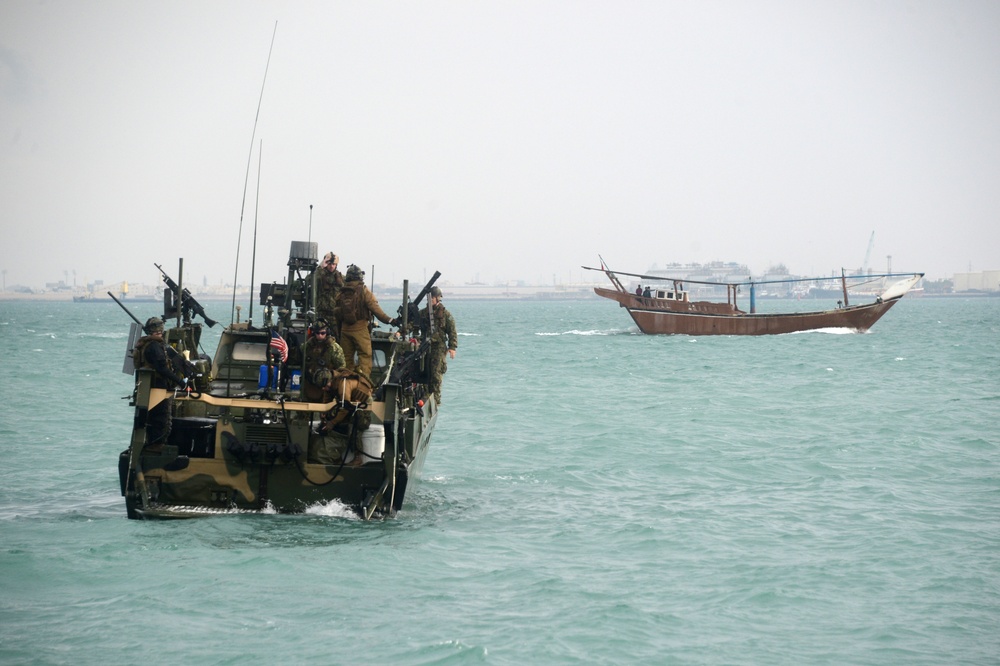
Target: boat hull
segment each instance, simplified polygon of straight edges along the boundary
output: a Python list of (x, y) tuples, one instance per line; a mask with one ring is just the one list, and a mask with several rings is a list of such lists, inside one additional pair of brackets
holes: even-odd
[(782, 334), (829, 328), (843, 328), (859, 331), (868, 331), (901, 297), (869, 304), (816, 312), (764, 314), (749, 314), (725, 303), (669, 301), (641, 297), (611, 289), (595, 288), (595, 292), (600, 296), (614, 300), (627, 310), (641, 332), (656, 335), (759, 335)]
[[(369, 507), (377, 507), (379, 515), (391, 515), (401, 508), (409, 483), (419, 477), (437, 417), (437, 406), (430, 402), (421, 416), (399, 421), (398, 437), (387, 437), (386, 450), (379, 458), (370, 458), (358, 466), (337, 462), (325, 464), (308, 461), (304, 455), (283, 455), (281, 448), (263, 449), (245, 457), (238, 457), (224, 446), (226, 430), (215, 425), (209, 436), (214, 445), (202, 448), (190, 435), (172, 438), (177, 443), (165, 446), (157, 455), (144, 452), (131, 460), (132, 450), (122, 451), (119, 467), (122, 491), (126, 498), (129, 517), (141, 519), (170, 519), (246, 513), (300, 513), (310, 508), (336, 502), (361, 514)], [(380, 490), (389, 495), (373, 503)], [(399, 441), (399, 455), (394, 454), (394, 441)], [(185, 425), (177, 419), (174, 427)], [(309, 433), (306, 438), (314, 439), (317, 435)]]

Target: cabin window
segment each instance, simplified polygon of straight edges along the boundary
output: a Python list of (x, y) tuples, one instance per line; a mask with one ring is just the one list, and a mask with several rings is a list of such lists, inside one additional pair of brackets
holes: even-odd
[(233, 344), (232, 353), (232, 360), (237, 361), (251, 361), (266, 362), (266, 345), (262, 343), (237, 342)]
[(385, 350), (381, 349), (373, 349), (372, 354), (372, 361), (374, 367), (385, 367), (386, 363), (386, 355)]

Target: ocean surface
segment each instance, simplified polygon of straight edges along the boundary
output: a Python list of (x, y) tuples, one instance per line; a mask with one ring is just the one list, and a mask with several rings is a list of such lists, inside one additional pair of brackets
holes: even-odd
[[(1000, 298), (906, 298), (867, 334), (826, 331), (767, 337), (652, 337), (639, 334), (625, 311), (608, 302), (449, 302), (460, 332), (460, 349), (445, 378), (443, 407), (420, 483), (410, 487), (403, 510), (392, 520), (365, 524), (341, 507), (317, 507), (305, 515), (237, 515), (171, 522), (129, 521), (118, 486), (117, 459), (129, 436), (131, 378), (121, 373), (130, 319), (113, 303), (0, 302), (0, 664), (832, 664), (1000, 664)], [(210, 303), (209, 316), (228, 321), (228, 304)], [(219, 329), (205, 330), (206, 351), (213, 355)], [(135, 308), (141, 320), (157, 312), (155, 303)]]

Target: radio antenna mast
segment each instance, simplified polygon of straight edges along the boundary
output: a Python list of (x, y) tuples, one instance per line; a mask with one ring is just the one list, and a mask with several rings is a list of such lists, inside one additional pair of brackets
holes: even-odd
[[(235, 321), (236, 295), (238, 281), (239, 261), (239, 253), (241, 242), (242, 230), (245, 208), (247, 190), (252, 157), (252, 152), (264, 90), (265, 83), (277, 28), (277, 20), (276, 22), (273, 31), (260, 94), (252, 134), (248, 159), (240, 217), (238, 236), (236, 259), (236, 265), (234, 277), (231, 316), (231, 323)], [(250, 289), (252, 293), (253, 287), (251, 283)]]

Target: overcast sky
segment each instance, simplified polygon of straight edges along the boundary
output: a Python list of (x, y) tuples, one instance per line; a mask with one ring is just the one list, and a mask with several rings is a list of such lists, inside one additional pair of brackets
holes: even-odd
[[(777, 262), (802, 275), (861, 267), (873, 232), (872, 268), (925, 272), (932, 278), (1000, 267), (1000, 1), (619, 1), (111, 2), (2, 0), (0, 8), (0, 260), (8, 286), (61, 280), (157, 282), (154, 261), (174, 270), (183, 256), (187, 282), (232, 283), (242, 220), (240, 283), (248, 283), (256, 225), (256, 282), (284, 277), (290, 241), (310, 238), (318, 243), (385, 282), (418, 281), (440, 269), (445, 281), (577, 281), (600, 253), (612, 268), (638, 272), (673, 262), (736, 261), (759, 273)], [(276, 34), (254, 138), (255, 119), (275, 24)]]

